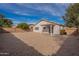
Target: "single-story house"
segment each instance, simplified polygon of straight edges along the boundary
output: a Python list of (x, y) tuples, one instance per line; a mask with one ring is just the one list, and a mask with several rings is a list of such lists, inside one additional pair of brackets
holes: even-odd
[(60, 30), (63, 29), (64, 26), (63, 25), (52, 22), (46, 20), (42, 20), (40, 21), (34, 25), (32, 26), (34, 27), (30, 27), (33, 29), (33, 32), (45, 33), (49, 33), (51, 35), (56, 34), (60, 34)]
[(35, 25), (33, 24), (29, 24), (30, 31), (33, 31), (33, 29)]

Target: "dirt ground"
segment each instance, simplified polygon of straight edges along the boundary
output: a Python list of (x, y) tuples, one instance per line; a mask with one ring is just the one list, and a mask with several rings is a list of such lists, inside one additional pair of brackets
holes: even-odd
[(19, 56), (17, 55), (22, 56), (34, 56), (38, 55), (39, 56), (46, 55), (47, 56), (56, 55), (60, 56), (58, 55), (66, 55), (64, 56), (69, 55), (79, 55), (79, 41), (78, 37), (70, 36), (51, 36), (47, 34), (40, 33), (28, 32), (16, 32), (18, 33), (14, 32), (16, 33), (1, 33), (0, 36), (0, 55), (10, 55), (14, 56), (12, 55)]

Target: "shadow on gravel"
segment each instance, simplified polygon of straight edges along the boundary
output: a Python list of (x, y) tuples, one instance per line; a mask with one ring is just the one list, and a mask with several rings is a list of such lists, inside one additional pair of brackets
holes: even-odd
[(0, 56), (42, 56), (42, 54), (40, 53), (31, 46), (30, 46), (19, 39), (9, 32), (6, 32), (6, 31), (2, 29), (3, 32), (1, 32), (0, 37)]
[(61, 46), (59, 50), (58, 50), (56, 54), (53, 55), (57, 56), (79, 56), (79, 35), (76, 35), (79, 33), (75, 34), (77, 33), (75, 31), (72, 35), (68, 36)]

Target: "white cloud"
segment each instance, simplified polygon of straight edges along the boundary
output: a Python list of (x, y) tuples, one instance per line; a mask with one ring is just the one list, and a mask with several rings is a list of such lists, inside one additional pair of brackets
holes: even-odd
[[(17, 2), (16, 6), (17, 8), (13, 8), (11, 7), (15, 7), (10, 4), (2, 4), (3, 7), (8, 10), (13, 11), (11, 12), (19, 15), (33, 16), (36, 15), (40, 15), (44, 13), (44, 14), (48, 14), (54, 16), (62, 16), (64, 14), (65, 8), (68, 8), (66, 7), (70, 4), (62, 3), (61, 4), (55, 3), (57, 4), (53, 3), (55, 4), (51, 3), (47, 4), (43, 3), (45, 4), (39, 4), (41, 3), (37, 4), (33, 4), (29, 3), (29, 4), (20, 3), (18, 4)], [(18, 6), (17, 7), (17, 5), (18, 5)], [(20, 8), (18, 8), (18, 7), (19, 7)], [(29, 11), (29, 9), (30, 9), (30, 10)], [(33, 11), (32, 12), (32, 10), (33, 10)], [(39, 13), (39, 11), (40, 11), (40, 12)]]
[[(65, 9), (65, 7), (66, 9), (69, 4), (62, 3), (60, 4), (57, 3), (57, 5), (56, 3), (54, 7), (53, 4), (18, 4), (25, 7), (33, 8), (32, 9), (38, 10), (42, 12), (45, 12), (52, 15), (53, 16), (62, 16), (64, 13)], [(35, 8), (34, 9), (34, 7), (35, 7)]]
[(56, 16), (60, 16), (61, 15), (59, 11), (54, 8), (56, 7), (51, 7), (51, 5), (49, 4), (18, 4), (18, 5), (30, 8), (35, 10), (39, 10), (39, 11), (43, 12)]
[(45, 12), (52, 15), (53, 16), (61, 16), (63, 12), (61, 14), (61, 11), (55, 7), (53, 7), (49, 5), (45, 5), (41, 6), (37, 6), (36, 8), (33, 9), (40, 10), (41, 12)]
[(26, 13), (19, 11), (14, 11), (13, 13), (20, 15), (31, 16), (31, 14)]

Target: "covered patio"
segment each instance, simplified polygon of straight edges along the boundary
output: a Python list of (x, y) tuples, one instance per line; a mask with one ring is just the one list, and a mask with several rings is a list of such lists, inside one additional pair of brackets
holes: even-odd
[(47, 33), (49, 33), (51, 36), (57, 34), (55, 35), (60, 34), (61, 26), (52, 24), (44, 24), (40, 26), (42, 26), (42, 32)]

